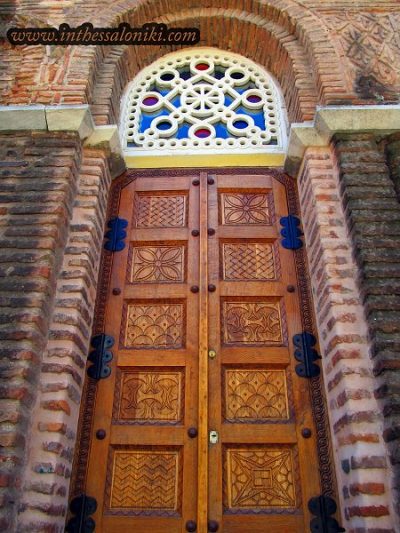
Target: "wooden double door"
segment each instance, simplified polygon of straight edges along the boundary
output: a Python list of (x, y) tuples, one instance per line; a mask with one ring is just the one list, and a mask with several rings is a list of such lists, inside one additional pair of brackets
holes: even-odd
[(309, 531), (308, 499), (320, 493), (315, 433), (307, 379), (296, 376), (292, 336), (301, 331), (300, 311), (293, 251), (282, 248), (279, 219), (288, 214), (285, 187), (270, 174), (241, 175), (200, 172), (195, 175), (158, 175), (156, 171), (152, 177), (138, 177), (121, 190), (119, 217), (128, 220), (126, 248), (114, 254), (105, 314), (105, 333), (115, 338), (110, 376), (98, 382), (86, 490), (97, 499), (96, 530), (106, 533), (170, 533), (190, 531), (236, 533), (289, 533)]

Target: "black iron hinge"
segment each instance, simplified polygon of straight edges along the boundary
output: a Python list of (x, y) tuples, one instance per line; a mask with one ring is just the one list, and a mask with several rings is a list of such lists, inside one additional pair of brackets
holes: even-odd
[(113, 217), (108, 221), (107, 225), (109, 229), (105, 234), (106, 241), (104, 245), (104, 248), (109, 251), (114, 252), (123, 250), (125, 247), (125, 239), (127, 234), (126, 229), (128, 225), (128, 221), (124, 219), (117, 217)]
[(339, 525), (336, 519), (331, 516), (336, 512), (337, 508), (335, 500), (329, 496), (321, 495), (310, 499), (308, 503), (308, 507), (311, 513), (314, 517), (310, 522), (310, 529), (311, 533), (341, 533), (347, 531)]
[(104, 334), (100, 334), (93, 337), (92, 336), (91, 345), (94, 349), (89, 353), (88, 360), (93, 363), (87, 370), (87, 374), (92, 378), (96, 380), (103, 379), (109, 377), (111, 373), (111, 369), (107, 364), (112, 360), (113, 356), (112, 352), (109, 350), (114, 344), (114, 337)]
[(296, 348), (294, 355), (296, 359), (300, 364), (296, 365), (295, 371), (298, 376), (309, 378), (317, 376), (320, 374), (320, 367), (314, 362), (321, 357), (313, 347), (316, 343), (316, 338), (310, 332), (303, 332), (293, 336), (293, 342)]
[(69, 509), (74, 516), (67, 523), (65, 531), (68, 533), (92, 533), (95, 529), (95, 522), (91, 516), (97, 509), (97, 502), (95, 498), (87, 496), (86, 494), (82, 494), (74, 498), (70, 503)]
[(293, 215), (288, 215), (288, 216), (280, 218), (280, 223), (283, 227), (280, 232), (283, 238), (281, 242), (283, 247), (287, 249), (295, 250), (300, 248), (304, 245), (302, 241), (299, 237), (303, 234), (302, 233), (299, 227), (300, 226), (300, 222), (299, 218)]

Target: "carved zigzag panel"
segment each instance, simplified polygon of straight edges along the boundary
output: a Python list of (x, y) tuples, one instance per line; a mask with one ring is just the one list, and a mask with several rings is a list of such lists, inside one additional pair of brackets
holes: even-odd
[(153, 447), (149, 449), (127, 449), (114, 451), (111, 484), (110, 509), (128, 509), (139, 514), (161, 514), (165, 512), (179, 512), (181, 505), (181, 486), (180, 463), (181, 459), (179, 450), (163, 449), (158, 450)]

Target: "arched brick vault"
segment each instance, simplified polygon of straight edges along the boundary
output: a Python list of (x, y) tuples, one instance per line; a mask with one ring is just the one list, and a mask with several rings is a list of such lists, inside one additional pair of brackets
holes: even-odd
[[(355, 97), (346, 85), (346, 76), (339, 56), (329, 38), (329, 33), (317, 15), (294, 0), (271, 0), (267, 2), (260, 0), (216, 0), (212, 2), (195, 0), (141, 0), (119, 1), (99, 8), (98, 3), (89, 0), (83, 4), (79, 2), (68, 12), (54, 12), (52, 17), (46, 17), (46, 23), (56, 25), (66, 20), (73, 26), (88, 20), (97, 26), (114, 27), (121, 22), (129, 22), (134, 28), (151, 21), (164, 22), (171, 26), (195, 26), (201, 29), (201, 45), (208, 45), (237, 52), (261, 64), (277, 78), (283, 90), (291, 122), (312, 119), (316, 104), (353, 102)], [(30, 103), (59, 104), (91, 103), (99, 124), (112, 123), (118, 120), (119, 100), (125, 84), (142, 68), (175, 48), (146, 46), (130, 47), (54, 47), (43, 54), (43, 46), (16, 49), (9, 63), (14, 64), (15, 82), (3, 88), (3, 100), (13, 104)], [(44, 11), (39, 9), (37, 15), (44, 21)]]
[[(307, 57), (297, 39), (277, 23), (260, 18), (256, 20), (251, 13), (213, 8), (197, 10), (186, 10), (177, 14), (168, 14), (151, 20), (167, 23), (169, 26), (188, 27), (198, 26), (202, 37), (200, 45), (210, 45), (223, 50), (229, 50), (250, 58), (262, 65), (278, 79), (283, 90), (291, 121), (311, 120), (318, 100), (315, 78)], [(93, 94), (93, 113), (98, 119), (99, 124), (118, 122), (121, 92), (129, 81), (143, 68), (166, 53), (166, 47), (154, 48), (139, 46), (116, 49), (106, 58), (97, 73)], [(136, 22), (128, 19), (132, 26)], [(107, 93), (107, 102), (103, 97)]]

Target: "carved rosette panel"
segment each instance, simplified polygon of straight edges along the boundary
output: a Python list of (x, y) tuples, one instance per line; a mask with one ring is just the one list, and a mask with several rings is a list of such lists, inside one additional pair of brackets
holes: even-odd
[(222, 225), (271, 225), (274, 221), (273, 197), (271, 193), (242, 193), (236, 192), (234, 193), (220, 193), (219, 197), (220, 213), (220, 217)]
[(282, 344), (287, 341), (286, 322), (281, 308), (281, 304), (276, 301), (246, 301), (242, 302), (238, 301), (223, 301), (222, 325), (223, 343), (229, 345), (235, 344), (250, 345), (267, 345)]
[(161, 449), (161, 447), (151, 447), (139, 449), (126, 448), (114, 450), (112, 455), (109, 488), (109, 514), (178, 515), (181, 508), (182, 475), (181, 455), (179, 449)]
[(253, 280), (277, 280), (280, 274), (279, 267), (279, 259), (277, 246), (271, 243), (256, 242), (248, 243), (222, 243), (222, 250), (223, 279), (228, 281)]
[(186, 194), (166, 194), (152, 195), (139, 193), (135, 195), (134, 226), (140, 228), (186, 227), (187, 223), (187, 198)]
[(224, 417), (227, 421), (234, 422), (265, 422), (277, 420), (287, 420), (289, 416), (287, 388), (285, 370), (239, 369), (226, 369), (224, 377)]
[(116, 415), (117, 423), (135, 423), (150, 424), (159, 423), (163, 424), (170, 423), (177, 423), (183, 419), (183, 394), (184, 378), (183, 371), (155, 370), (147, 368), (133, 371), (124, 371), (119, 375), (118, 398), (118, 409)]
[(185, 249), (184, 245), (179, 246), (169, 245), (161, 245), (159, 246), (132, 246), (130, 253), (129, 265), (128, 269), (129, 273), (128, 281), (132, 283), (140, 283), (144, 282), (149, 283), (178, 282), (183, 282), (185, 278), (185, 269), (184, 265), (185, 257)]
[(296, 507), (297, 503), (294, 475), (294, 465), (292, 449), (284, 446), (243, 447), (228, 448), (226, 451), (224, 473), (225, 478), (224, 489), (224, 506), (227, 511), (247, 512), (281, 508), (285, 509)]
[(183, 303), (160, 304), (156, 303), (149, 304), (139, 303), (129, 303), (124, 305), (123, 313), (122, 342), (123, 347), (139, 349), (143, 348), (168, 349), (180, 348), (184, 346), (184, 327), (185, 307)]

